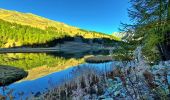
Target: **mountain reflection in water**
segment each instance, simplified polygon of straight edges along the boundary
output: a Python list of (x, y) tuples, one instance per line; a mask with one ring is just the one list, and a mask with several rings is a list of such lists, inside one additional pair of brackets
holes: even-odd
[(86, 52), (75, 54), (66, 54), (61, 52), (57, 53), (21, 53), (12, 53), (0, 54), (0, 65), (8, 65), (24, 69), (24, 70), (28, 71), (28, 76), (24, 79), (22, 80), (33, 80), (42, 77), (51, 73), (61, 71), (70, 67), (78, 65), (84, 63), (84, 58), (85, 58), (91, 55), (98, 55), (103, 54), (101, 55), (106, 55), (109, 53), (106, 51), (102, 51), (94, 52), (88, 51), (90, 52)]

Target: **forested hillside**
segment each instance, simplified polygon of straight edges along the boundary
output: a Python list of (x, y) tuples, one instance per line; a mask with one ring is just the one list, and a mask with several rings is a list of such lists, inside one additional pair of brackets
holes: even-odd
[(66, 33), (62, 32), (58, 32), (54, 31), (51, 29), (50, 28), (45, 30), (40, 29), (31, 27), (30, 26), (20, 25), (15, 23), (11, 23), (1, 20), (0, 21), (0, 36), (1, 38), (0, 43), (0, 47), (12, 47), (25, 45), (29, 44), (30, 45), (35, 43), (39, 44), (37, 43), (44, 43), (51, 40), (55, 38), (61, 38), (67, 35)]
[(62, 38), (66, 36), (72, 36), (70, 37), (78, 36), (76, 35), (82, 36), (85, 38), (108, 38), (116, 40), (119, 40), (119, 38), (113, 36), (107, 35), (103, 33), (98, 32), (90, 31), (85, 30), (70, 26), (63, 23), (58, 22), (54, 21), (44, 18), (31, 14), (25, 13), (27, 14), (14, 11), (4, 10), (5, 9), (0, 9), (0, 36), (1, 38), (0, 43), (0, 47), (5, 47), (5, 48), (18, 46), (35, 44), (44, 43), (45, 43), (54, 39)]

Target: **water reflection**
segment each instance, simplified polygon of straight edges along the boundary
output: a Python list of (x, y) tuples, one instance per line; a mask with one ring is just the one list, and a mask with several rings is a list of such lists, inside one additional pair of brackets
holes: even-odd
[(53, 53), (55, 52), (51, 53), (48, 53), (49, 55), (57, 57), (63, 57), (67, 59), (74, 58), (78, 59), (83, 58), (87, 57), (85, 56), (94, 55), (109, 55), (109, 50), (98, 50), (96, 51), (90, 51), (75, 53), (69, 53), (59, 52)]
[(21, 81), (26, 80), (33, 80), (42, 77), (51, 73), (61, 71), (68, 68), (72, 66), (75, 66), (84, 63), (84, 58), (85, 58), (91, 55), (106, 55), (110, 52), (106, 51), (95, 51), (97, 52), (87, 51), (89, 52), (85, 52), (73, 54), (66, 54), (61, 52), (55, 53), (12, 53), (0, 54), (0, 65), (8, 65), (13, 66), (24, 69), (24, 70), (28, 71), (28, 76), (24, 79)]
[(17, 53), (9, 53), (7, 54), (0, 54), (0, 65), (7, 65), (14, 66), (20, 68), (21, 68), (28, 71), (28, 76), (23, 80), (32, 80), (46, 75), (54, 72), (63, 70), (69, 68), (71, 66), (75, 66), (79, 64), (84, 62), (83, 58), (75, 59), (77, 58), (70, 58), (68, 59), (63, 57), (53, 56), (50, 55), (45, 53), (23, 53), (25, 54)]
[[(24, 79), (14, 83), (7, 87), (11, 90), (12, 89), (14, 90), (13, 95), (17, 97), (16, 100), (19, 98), (19, 93), (23, 92), (25, 97), (28, 96), (34, 95), (38, 92), (41, 92), (46, 91), (47, 88), (53, 87), (58, 84), (65, 79), (65, 77), (69, 75), (71, 79), (71, 77), (70, 73), (78, 67), (74, 67), (72, 66), (77, 66), (81, 64), (84, 65), (84, 59), (89, 56), (92, 55), (108, 55), (109, 52), (107, 51), (99, 51), (95, 52), (87, 51), (89, 52), (85, 52), (76, 54), (66, 54), (61, 52), (59, 53), (12, 53), (0, 54), (0, 65), (8, 65), (13, 66), (24, 69), (24, 70), (28, 71), (28, 76)], [(96, 67), (98, 70), (99, 66), (102, 70), (102, 67), (98, 65)], [(0, 89), (0, 94), (2, 93), (2, 89)]]
[[(13, 95), (14, 97), (15, 95), (15, 100), (17, 100), (21, 97), (20, 96), (21, 91), (23, 94), (23, 98), (29, 97), (37, 95), (37, 93), (42, 93), (48, 90), (49, 89), (50, 89), (57, 86), (57, 85), (64, 84), (62, 83), (66, 81), (65, 80), (69, 81), (70, 79), (74, 78), (74, 74), (75, 74), (74, 72), (76, 72), (84, 70), (87, 68), (90, 68), (95, 70), (99, 72), (100, 73), (104, 72), (109, 71), (113, 68), (113, 62), (108, 62), (110, 63), (96, 64), (82, 64), (78, 66), (72, 67), (62, 71), (53, 73), (43, 77), (39, 78), (35, 80), (29, 80), (31, 81), (26, 80), (28, 81), (17, 82), (8, 86), (9, 90), (13, 89), (14, 90)], [(2, 93), (1, 89), (0, 92), (1, 93)], [(76, 73), (76, 75), (77, 74), (79, 73)]]

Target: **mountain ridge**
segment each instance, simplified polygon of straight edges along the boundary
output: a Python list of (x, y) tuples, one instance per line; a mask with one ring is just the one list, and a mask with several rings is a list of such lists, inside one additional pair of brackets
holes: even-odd
[[(10, 22), (19, 24), (24, 25), (28, 25), (36, 28), (45, 29), (48, 27), (62, 28), (66, 28), (66, 31), (68, 27), (70, 31), (75, 31), (77, 33), (82, 31), (80, 30), (85, 30), (89, 32), (93, 32), (100, 33), (104, 34), (105, 36), (109, 36), (111, 35), (100, 32), (92, 31), (84, 29), (79, 28), (68, 24), (66, 24), (62, 22), (57, 21), (46, 18), (32, 13), (26, 13), (20, 12), (13, 10), (8, 10), (0, 8), (0, 19)], [(66, 32), (68, 32), (67, 30)], [(26, 21), (27, 20), (29, 21)]]
[(76, 27), (70, 26), (64, 23), (55, 21), (30, 13), (22, 13), (17, 11), (13, 11), (2, 9), (0, 9), (0, 34), (1, 32), (0, 37), (2, 38), (0, 41), (0, 47), (12, 47), (33, 44), (45, 43), (52, 40), (60, 38), (64, 38), (66, 36), (74, 37), (77, 36), (82, 36), (83, 38), (87, 38), (91, 39), (96, 38), (106, 38), (119, 41), (121, 39), (117, 37), (99, 32), (92, 31), (81, 29)]
[[(57, 24), (62, 24), (60, 25), (64, 24), (64, 23), (52, 20), (49, 19), (35, 14), (31, 13), (26, 13), (20, 12), (13, 10), (8, 10), (0, 8), (0, 16), (1, 14), (0, 19), (6, 20), (4, 21), (15, 22), (13, 19), (9, 19), (12, 17), (16, 17), (23, 18), (21, 17), (25, 18), (28, 17), (28, 18), (30, 17), (34, 17), (34, 19), (39, 18), (38, 20), (42, 20), (41, 19), (48, 22), (49, 24), (51, 22)], [(20, 22), (16, 22), (16, 23), (21, 24), (23, 25), (24, 24)], [(66, 24), (65, 24), (65, 26), (71, 26)], [(26, 25), (31, 25), (27, 23)], [(42, 29), (42, 27), (37, 27), (40, 28)], [(34, 25), (33, 27), (35, 27)], [(2, 15), (3, 14), (5, 15)]]

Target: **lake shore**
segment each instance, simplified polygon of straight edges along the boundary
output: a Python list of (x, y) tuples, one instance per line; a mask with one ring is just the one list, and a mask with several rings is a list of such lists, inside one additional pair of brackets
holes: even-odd
[(104, 47), (101, 45), (97, 44), (93, 44), (91, 45), (86, 43), (78, 42), (66, 42), (63, 44), (59, 44), (54, 47), (44, 48), (31, 48), (26, 47), (10, 48), (0, 48), (0, 53), (39, 53), (48, 52), (46, 53), (51, 52), (62, 52), (71, 54), (90, 51), (108, 50), (110, 49), (105, 47)]

